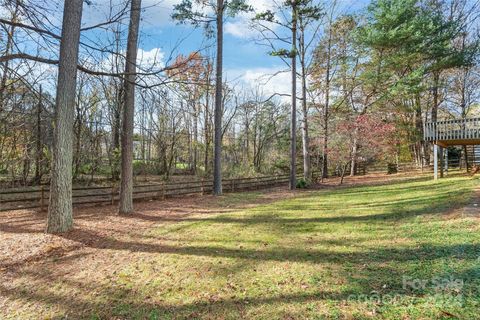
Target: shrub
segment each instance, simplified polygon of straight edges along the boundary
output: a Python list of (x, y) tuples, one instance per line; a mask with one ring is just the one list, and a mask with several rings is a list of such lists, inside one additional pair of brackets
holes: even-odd
[(300, 189), (304, 189), (308, 187), (309, 186), (309, 182), (303, 178), (302, 178), (298, 180), (297, 179), (296, 187)]
[(397, 165), (394, 163), (388, 163), (387, 168), (387, 174), (394, 174), (398, 173)]

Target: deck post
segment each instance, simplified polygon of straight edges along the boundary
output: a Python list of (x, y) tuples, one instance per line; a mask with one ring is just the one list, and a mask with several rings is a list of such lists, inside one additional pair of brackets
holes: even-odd
[(434, 165), (434, 180), (438, 180), (438, 146), (435, 142), (433, 146)]
[(441, 146), (439, 146), (439, 153), (438, 157), (440, 170), (440, 178), (443, 178), (444, 176), (444, 148)]
[(445, 163), (445, 172), (448, 176), (449, 163), (448, 165), (448, 148), (446, 148), (445, 151), (445, 161), (444, 159)]

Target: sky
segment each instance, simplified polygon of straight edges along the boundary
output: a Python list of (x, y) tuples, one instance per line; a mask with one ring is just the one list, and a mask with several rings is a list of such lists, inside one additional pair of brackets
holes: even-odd
[[(288, 68), (278, 57), (273, 57), (268, 54), (269, 49), (254, 42), (255, 32), (248, 26), (252, 14), (242, 14), (233, 18), (227, 18), (224, 25), (224, 76), (227, 80), (249, 86), (261, 85), (266, 95), (270, 95), (274, 92), (288, 93), (290, 86), (290, 77), (288, 73), (281, 73), (273, 77), (270, 76)], [(162, 63), (168, 63), (169, 57), (175, 57), (178, 53), (187, 54), (210, 45), (212, 46), (206, 50), (213, 54), (215, 50), (213, 40), (206, 40), (203, 28), (196, 29), (188, 25), (180, 25), (171, 19), (174, 5), (178, 4), (181, 0), (142, 0), (142, 9), (141, 33), (139, 47), (139, 56), (147, 59), (153, 55), (163, 58)], [(86, 26), (102, 20), (108, 11), (111, 0), (93, 0), (91, 5), (85, 5), (83, 16), (83, 25)], [(364, 9), (368, 0), (337, 0), (338, 12), (356, 12)], [(246, 0), (257, 12), (272, 8), (273, 0)], [(327, 7), (334, 2), (326, 0), (325, 4)]]
[[(290, 77), (288, 72), (279, 72), (288, 68), (280, 58), (271, 56), (267, 53), (270, 49), (255, 42), (256, 34), (248, 25), (254, 13), (243, 13), (235, 17), (226, 19), (224, 25), (224, 78), (230, 82), (246, 87), (260, 87), (266, 97), (274, 93), (288, 94), (290, 90)], [(180, 25), (172, 20), (173, 7), (182, 0), (142, 0), (142, 8), (138, 57), (145, 64), (154, 62), (161, 66), (168, 64), (179, 54), (187, 55), (200, 49), (204, 49), (203, 54), (213, 55), (215, 51), (214, 39), (206, 39), (203, 28), (196, 29), (189, 25)], [(111, 12), (118, 12), (126, 0), (90, 0), (84, 2), (82, 21), (82, 27), (88, 27), (105, 21)], [(63, 0), (28, 0), (30, 4), (44, 14), (44, 19), (51, 30), (60, 35), (61, 31), (63, 4)], [(358, 13), (365, 9), (369, 0), (323, 0), (326, 12), (331, 9), (335, 1), (336, 14), (349, 13)], [(57, 58), (58, 50), (57, 44), (43, 46), (39, 51), (38, 46), (26, 36), (25, 41), (20, 43), (18, 49), (48, 58)], [(103, 30), (96, 30), (82, 33), (82, 41), (98, 47), (112, 38), (113, 33)], [(274, 3), (283, 0), (246, 0), (257, 13), (273, 7)], [(51, 65), (41, 69), (51, 70), (52, 76), (55, 71)], [(0, 16), (9, 18), (4, 11), (0, 7)], [(127, 28), (128, 19), (124, 19), (124, 28)], [(289, 49), (285, 45), (278, 48)], [(282, 30), (274, 30), (281, 34)]]

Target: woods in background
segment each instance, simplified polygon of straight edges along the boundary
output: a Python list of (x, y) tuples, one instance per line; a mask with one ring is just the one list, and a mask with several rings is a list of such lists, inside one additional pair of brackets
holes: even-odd
[[(429, 120), (479, 116), (480, 91), (478, 2), (466, 0), (374, 0), (363, 12), (352, 14), (333, 1), (291, 0), (282, 2), (258, 13), (249, 1), (206, 1), (199, 5), (194, 1), (180, 1), (172, 10), (174, 21), (204, 28), (205, 45), (194, 52), (172, 51), (162, 64), (157, 56), (143, 57), (138, 44), (141, 40), (141, 18), (147, 8), (138, 0), (118, 1), (112, 5), (104, 21), (91, 25), (80, 25), (82, 6), (91, 5), (81, 0), (67, 2), (64, 27), (60, 30), (48, 17), (46, 1), (1, 0), (0, 27), (0, 177), (2, 186), (24, 186), (50, 183), (55, 194), (50, 201), (51, 216), (63, 221), (50, 223), (53, 233), (71, 228), (71, 184), (90, 184), (116, 180), (121, 186), (120, 213), (133, 212), (132, 187), (136, 176), (169, 179), (180, 174), (193, 178), (214, 177), (214, 194), (221, 194), (221, 177), (244, 176), (291, 172), (291, 189), (296, 187), (296, 172), (302, 170), (305, 180), (312, 180), (312, 171), (320, 171), (322, 176), (356, 174), (358, 166), (368, 163), (414, 162), (419, 166), (429, 165), (431, 155), (430, 146), (422, 141), (424, 123)], [(262, 47), (267, 46), (272, 59), (281, 59), (292, 76), (291, 92), (266, 93), (260, 81), (250, 84), (223, 76), (223, 21), (239, 15), (248, 16), (254, 35), (252, 41)], [(215, 44), (215, 55), (209, 50)]]

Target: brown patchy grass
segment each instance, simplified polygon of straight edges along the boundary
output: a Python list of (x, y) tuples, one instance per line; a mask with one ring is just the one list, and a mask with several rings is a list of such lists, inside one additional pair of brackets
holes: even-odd
[[(474, 302), (479, 293), (474, 279), (475, 257), (480, 254), (478, 233), (472, 235), (471, 228), (478, 228), (477, 218), (463, 213), (454, 219), (444, 218), (468, 205), (476, 182), (468, 178), (456, 177), (435, 184), (424, 177), (374, 175), (346, 180), (347, 186), (338, 187), (332, 179), (318, 189), (290, 193), (279, 187), (268, 191), (231, 194), (220, 197), (192, 197), (137, 203), (135, 215), (118, 216), (114, 206), (83, 207), (75, 209), (75, 230), (58, 236), (44, 234), (45, 214), (27, 210), (0, 213), (0, 318), (13, 319), (61, 318), (146, 319), (189, 318), (222, 319), (307, 319), (318, 318), (365, 319), (369, 318), (408, 319), (443, 318), (448, 313), (468, 319), (476, 313)], [(465, 303), (462, 309), (452, 304), (431, 306), (428, 299), (434, 295), (431, 291), (413, 292), (400, 288), (404, 274), (420, 279), (450, 275), (465, 279)], [(369, 294), (373, 291), (382, 294), (398, 294), (415, 302), (411, 304), (383, 304), (351, 298)]]

